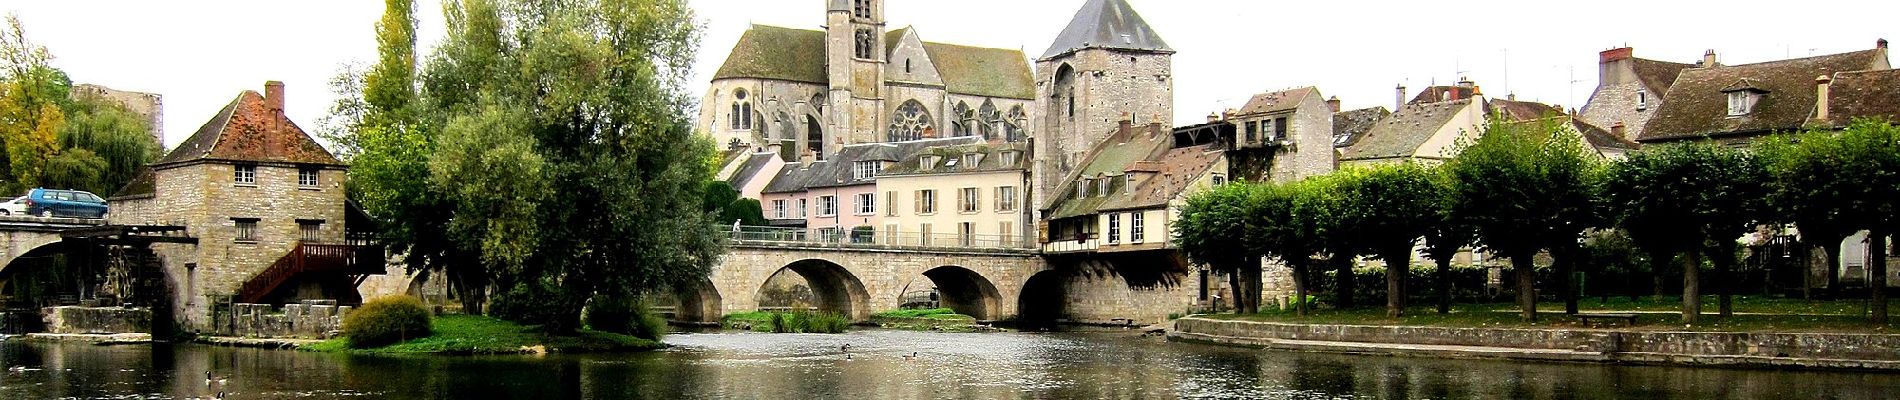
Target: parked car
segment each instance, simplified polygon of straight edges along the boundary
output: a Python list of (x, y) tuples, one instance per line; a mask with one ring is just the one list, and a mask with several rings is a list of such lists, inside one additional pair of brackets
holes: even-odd
[(31, 215), (47, 217), (104, 218), (108, 210), (107, 202), (94, 194), (84, 191), (36, 188), (29, 192), (26, 198), (27, 211)]
[(0, 216), (23, 216), (30, 215), (26, 196), (20, 196), (0, 204)]

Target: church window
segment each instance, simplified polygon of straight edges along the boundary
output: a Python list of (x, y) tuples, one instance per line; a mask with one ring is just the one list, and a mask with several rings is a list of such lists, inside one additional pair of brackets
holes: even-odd
[(978, 112), (978, 117), (980, 120), (980, 125), (979, 134), (986, 140), (994, 138), (1003, 130), (1003, 118), (1000, 111), (996, 107), (992, 101), (985, 100)]
[(886, 141), (890, 142), (909, 141), (922, 139), (925, 135), (931, 131), (931, 119), (928, 111), (924, 109), (923, 105), (915, 100), (910, 100), (902, 104), (895, 112), (888, 132)]
[(912, 62), (908, 57), (905, 61), (905, 73), (910, 74), (908, 73), (912, 73)]
[(1005, 138), (1008, 142), (1019, 142), (1025, 139), (1023, 129), (1026, 123), (1026, 115), (1022, 106), (1013, 106), (1007, 116), (1006, 126), (1004, 130)]
[(975, 128), (975, 114), (965, 102), (958, 102), (952, 109), (952, 137), (959, 137), (972, 135)]
[(729, 117), (731, 121), (731, 129), (736, 130), (748, 130), (753, 129), (754, 123), (753, 109), (751, 103), (748, 99), (748, 95), (746, 91), (742, 89), (734, 92), (734, 100), (731, 106), (731, 114)]
[(854, 7), (853, 12), (855, 17), (860, 18), (872, 18), (873, 10), (873, 0), (854, 0)]
[(858, 29), (856, 33), (856, 46), (855, 57), (861, 59), (875, 59), (876, 35), (872, 29)]
[(1067, 95), (1067, 113), (1066, 118), (1073, 123), (1076, 109), (1075, 98), (1075, 93), (1073, 87), (1069, 87)]

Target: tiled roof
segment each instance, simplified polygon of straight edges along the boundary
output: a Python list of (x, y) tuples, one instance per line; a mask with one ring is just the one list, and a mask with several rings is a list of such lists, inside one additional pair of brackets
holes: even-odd
[(287, 163), (341, 166), (345, 164), (326, 150), (281, 112), (270, 110), (263, 95), (248, 90), (243, 92), (191, 136), (154, 164), (158, 166), (202, 160)]
[(1476, 92), (1476, 87), (1466, 88), (1455, 86), (1447, 86), (1439, 85), (1437, 86), (1429, 86), (1420, 92), (1410, 101), (1406, 104), (1423, 104), (1448, 101), (1454, 93), (1457, 95), (1457, 99), (1467, 99), (1473, 97)]
[[(712, 79), (745, 78), (771, 79), (820, 84), (827, 83), (825, 32), (755, 24), (743, 34)], [(944, 80), (945, 90), (952, 93), (991, 97), (1026, 99), (1034, 99), (1034, 84), (1027, 57), (1019, 50), (986, 48), (929, 42), (924, 42), (924, 47)], [(898, 41), (910, 28), (886, 32), (887, 52), (894, 49)]]
[(1590, 124), (1580, 119), (1574, 118), (1568, 118), (1571, 125), (1581, 134), (1588, 144), (1600, 150), (1605, 149), (1637, 150), (1641, 147), (1638, 143), (1627, 140), (1618, 135), (1614, 134), (1607, 129)]
[(1343, 148), (1354, 144), (1380, 120), (1392, 113), (1382, 106), (1337, 112), (1333, 117), (1334, 147)]
[(1134, 9), (1123, 0), (1088, 0), (1079, 10), (1040, 59), (1048, 59), (1084, 49), (1092, 48), (1157, 52), (1173, 52), (1166, 43), (1140, 16)]
[(1082, 178), (1119, 177), (1138, 162), (1155, 160), (1168, 149), (1173, 140), (1170, 133), (1157, 131), (1160, 127), (1151, 125), (1146, 127), (1120, 129), (1095, 146), (1084, 159), (1082, 166), (1065, 179), (1063, 186), (1051, 196), (1049, 219), (1056, 219), (1096, 213), (1100, 207), (1110, 204), (1117, 198), (1125, 196), (1121, 180), (1114, 178), (1109, 195), (1077, 198), (1075, 191)]
[(1258, 94), (1251, 97), (1248, 102), (1236, 112), (1235, 116), (1246, 116), (1264, 114), (1297, 109), (1307, 96), (1319, 96), (1318, 90), (1312, 86)]
[[(1030, 162), (1027, 145), (1017, 143), (994, 145), (983, 143), (969, 144), (941, 145), (927, 147), (909, 154), (892, 166), (884, 169), (880, 176), (903, 176), (1002, 171), (1024, 171)], [(982, 154), (975, 166), (964, 164), (963, 155), (972, 153)], [(1017, 153), (1015, 165), (1006, 165), (1004, 153), (1013, 151)], [(924, 155), (933, 155), (937, 157), (936, 162), (927, 168), (922, 168)]]
[(836, 154), (829, 156), (824, 160), (808, 163), (788, 163), (762, 192), (767, 193), (788, 193), (820, 188), (850, 186), (875, 183), (872, 179), (854, 179), (852, 165), (856, 161), (886, 161), (884, 154), (902, 154), (907, 156), (932, 146), (975, 144), (983, 141), (979, 136), (959, 137), (900, 142), (859, 144), (843, 146)]
[(1491, 99), (1489, 103), (1489, 108), (1492, 113), (1508, 120), (1527, 120), (1545, 118), (1564, 114), (1563, 110), (1551, 105), (1527, 101), (1519, 101), (1504, 99)]
[(1834, 74), (1830, 87), (1829, 106), (1829, 122), (1837, 127), (1844, 126), (1856, 118), (1872, 118), (1883, 119), (1893, 122), (1900, 122), (1900, 69), (1888, 69), (1884, 70), (1848, 72)]
[(1631, 66), (1638, 80), (1652, 93), (1665, 94), (1675, 81), (1682, 70), (1691, 67), (1693, 64), (1685, 64), (1631, 57)]
[(755, 179), (771, 179), (771, 177), (761, 177), (757, 176), (773, 160), (780, 156), (773, 153), (753, 153), (748, 156), (730, 179), (730, 185), (735, 188), (742, 188)]
[(1117, 197), (1099, 206), (1098, 211), (1107, 211), (1151, 208), (1164, 206), (1183, 191), (1188, 189), (1189, 185), (1216, 165), (1223, 159), (1224, 153), (1219, 144), (1208, 144), (1188, 147), (1170, 149), (1153, 161), (1138, 162), (1136, 166), (1148, 166), (1154, 169), (1127, 194)]
[[(1876, 69), (1886, 65), (1885, 48), (1854, 52), (1742, 65), (1684, 69), (1643, 131), (1639, 141), (1683, 139), (1711, 135), (1745, 134), (1798, 129), (1812, 116), (1816, 96), (1815, 77), (1843, 72)], [(1730, 88), (1766, 91), (1748, 115), (1728, 117), (1727, 96), (1723, 91)]]
[(143, 168), (134, 178), (125, 185), (109, 196), (109, 199), (148, 197), (155, 195), (155, 177), (152, 168)]
[(1343, 150), (1340, 160), (1363, 160), (1411, 156), (1442, 127), (1449, 122), (1464, 108), (1471, 104), (1471, 98), (1453, 101), (1408, 104), (1379, 121), (1357, 141)]

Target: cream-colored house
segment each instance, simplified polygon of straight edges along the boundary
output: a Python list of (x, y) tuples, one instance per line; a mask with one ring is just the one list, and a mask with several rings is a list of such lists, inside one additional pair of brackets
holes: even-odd
[(1471, 97), (1431, 102), (1418, 102), (1402, 105), (1390, 115), (1382, 119), (1361, 137), (1341, 151), (1339, 162), (1341, 166), (1418, 161), (1433, 163), (1443, 162), (1453, 157), (1460, 139), (1469, 136), (1475, 140), (1485, 125), (1485, 102), (1481, 94), (1475, 94)]
[(1027, 236), (1030, 218), (1027, 201), (1029, 155), (1025, 144), (962, 144), (930, 147), (909, 155), (877, 178), (877, 189), (886, 205), (882, 210), (879, 243), (906, 246), (1022, 247), (1034, 242)]

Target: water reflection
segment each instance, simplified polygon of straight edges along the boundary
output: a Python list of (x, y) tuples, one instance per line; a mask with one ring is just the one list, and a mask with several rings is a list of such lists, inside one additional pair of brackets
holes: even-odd
[[(850, 398), (941, 399), (970, 398), (1090, 398), (1113, 399), (1183, 398), (1578, 399), (1890, 399), (1900, 395), (1900, 374), (1772, 371), (1428, 359), (1269, 352), (1161, 342), (1122, 334), (957, 334), (869, 331), (841, 335), (687, 334), (670, 337), (674, 350), (646, 354), (530, 357), (376, 357), (195, 346), (115, 346), (10, 342), (0, 345), (0, 363), (11, 368), (0, 376), (0, 399), (79, 398), (204, 398), (222, 390), (232, 399), (423, 398), (668, 398), (691, 399), (739, 398), (810, 399)], [(205, 383), (206, 372), (228, 381), (222, 386)], [(849, 358), (839, 348), (851, 343)]]

